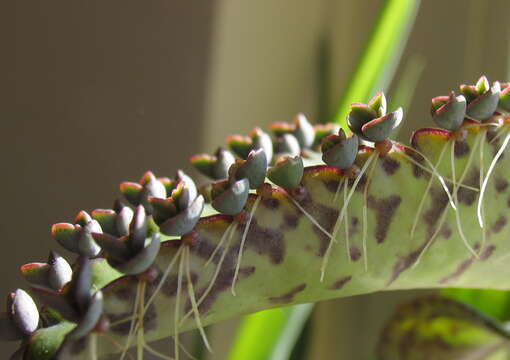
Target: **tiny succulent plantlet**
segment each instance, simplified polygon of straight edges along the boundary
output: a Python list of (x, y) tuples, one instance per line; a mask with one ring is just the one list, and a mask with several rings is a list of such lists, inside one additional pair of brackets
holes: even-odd
[[(198, 185), (180, 169), (173, 178), (157, 178), (151, 171), (144, 174), (139, 182), (124, 182), (119, 186), (125, 202), (116, 201), (112, 209), (81, 211), (72, 223), (56, 223), (50, 233), (63, 248), (77, 255), (72, 265), (53, 251), (46, 263), (30, 263), (20, 267), (31, 291), (17, 289), (7, 296), (7, 309), (0, 319), (2, 338), (20, 341), (20, 347), (11, 358), (33, 360), (58, 359), (129, 359), (128, 349), (135, 348), (140, 360), (146, 350), (165, 359), (181, 357), (180, 333), (197, 328), (209, 348), (203, 327), (239, 314), (281, 306), (394, 289), (457, 287), (510, 289), (508, 261), (510, 252), (508, 215), (510, 157), (503, 155), (510, 139), (510, 86), (481, 77), (475, 85), (460, 85), (460, 92), (432, 98), (431, 115), (438, 127), (415, 130), (410, 147), (391, 140), (391, 135), (405, 117), (402, 109), (388, 109), (385, 95), (379, 92), (366, 104), (352, 103), (347, 119), (350, 135), (334, 124), (312, 126), (303, 114), (298, 114), (292, 123), (274, 123), (267, 132), (257, 127), (247, 136), (229, 136), (226, 148), (219, 148), (213, 155), (203, 154), (191, 157), (191, 164), (212, 182)], [(149, 342), (168, 337), (174, 338), (174, 354), (159, 354)], [(380, 344), (381, 358), (395, 359), (396, 345), (390, 342)], [(387, 330), (400, 336), (397, 317)], [(500, 334), (501, 329), (489, 324), (485, 327)], [(449, 148), (450, 161), (444, 161)], [(451, 307), (442, 305), (450, 315)]]

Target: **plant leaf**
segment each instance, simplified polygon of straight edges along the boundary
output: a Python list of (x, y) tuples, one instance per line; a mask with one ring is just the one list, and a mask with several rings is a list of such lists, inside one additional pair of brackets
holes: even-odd
[(304, 304), (284, 308), (268, 310), (249, 315), (244, 318), (230, 352), (228, 359), (231, 360), (248, 359), (253, 360), (280, 360), (287, 359), (290, 355), (292, 350), (307, 319), (313, 308), (313, 304)]
[(469, 289), (449, 288), (441, 291), (441, 294), (452, 299), (462, 302), (473, 307), (479, 311), (487, 315), (495, 318), (501, 321), (510, 321), (510, 292), (502, 290), (482, 289)]
[(111, 282), (124, 275), (109, 265), (105, 258), (98, 258), (91, 261), (91, 280), (93, 289), (98, 290), (105, 286)]
[(345, 95), (340, 102), (334, 121), (348, 131), (345, 121), (351, 103), (367, 101), (374, 90), (378, 91), (385, 88), (392, 78), (416, 15), (420, 2), (416, 0), (392, 0), (386, 2), (363, 52), (346, 90)]
[(459, 302), (447, 298), (435, 296), (430, 296), (417, 299), (399, 307), (396, 313), (383, 330), (377, 350), (379, 360), (410, 360), (433, 359), (437, 360), (474, 359), (507, 359), (510, 354), (510, 334), (496, 321)]

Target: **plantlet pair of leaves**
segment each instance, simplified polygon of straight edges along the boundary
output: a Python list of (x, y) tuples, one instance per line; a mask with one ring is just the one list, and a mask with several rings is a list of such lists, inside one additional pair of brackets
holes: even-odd
[(355, 103), (351, 105), (351, 110), (347, 118), (348, 125), (352, 132), (364, 140), (374, 142), (381, 142), (389, 138), (394, 129), (399, 126), (403, 116), (403, 109), (399, 108), (393, 112), (387, 113), (387, 104), (386, 99), (383, 93), (379, 93), (370, 100), (368, 104)]
[(134, 206), (143, 205), (146, 211), (153, 216), (154, 221), (159, 227), (159, 231), (168, 236), (181, 236), (192, 230), (199, 218), (204, 206), (204, 200), (203, 196), (198, 194), (198, 191), (194, 182), (191, 178), (179, 170), (174, 179), (164, 178), (157, 179), (151, 172), (147, 172), (142, 178), (140, 183), (121, 183), (121, 191), (129, 202)]
[[(109, 263), (112, 267), (125, 274), (140, 274), (149, 268), (153, 263), (160, 249), (160, 233), (151, 231), (149, 227), (150, 219), (146, 214), (145, 208), (140, 204), (136, 209), (129, 226), (129, 231), (127, 235), (121, 237), (117, 237), (113, 234), (102, 233), (98, 234), (93, 234), (95, 240), (106, 253), (106, 257)], [(149, 245), (146, 245), (148, 239)]]
[(387, 104), (386, 98), (383, 93), (378, 93), (366, 104), (356, 103), (351, 105), (351, 110), (347, 117), (347, 122), (350, 129), (353, 133), (353, 136), (347, 138), (343, 130), (340, 129), (338, 135), (328, 135), (322, 141), (322, 160), (327, 164), (334, 167), (345, 170), (349, 169), (354, 163), (359, 149), (360, 139), (377, 143), (382, 143), (388, 139), (391, 134), (399, 125), (402, 120), (403, 112), (401, 108), (386, 114)]
[[(261, 148), (256, 150), (250, 150), (246, 159), (240, 159), (230, 165), (226, 172), (226, 179), (217, 181), (211, 184), (210, 193), (211, 203), (214, 208), (221, 213), (228, 215), (236, 215), (242, 211), (246, 203), (250, 189), (255, 189), (261, 186), (264, 182), (267, 166), (267, 160), (265, 151)], [(198, 157), (196, 156), (190, 160), (196, 166), (195, 159)]]
[[(466, 115), (475, 120), (484, 121), (491, 117), (496, 110), (500, 101), (500, 94), (501, 88), (499, 82), (495, 81), (491, 87), (487, 78), (482, 75), (475, 85), (460, 85), (461, 95), (456, 96), (452, 91), (449, 96), (441, 96), (433, 98), (431, 111), (434, 121), (441, 127), (447, 130), (454, 131), (458, 129), (462, 124)], [(505, 95), (501, 98), (505, 99)], [(504, 99), (501, 103), (505, 103)]]
[(98, 222), (91, 217), (87, 212), (81, 211), (76, 217), (74, 224), (66, 223), (58, 223), (53, 225), (51, 230), (53, 238), (62, 246), (67, 250), (82, 256), (93, 257), (97, 256), (101, 249), (95, 242), (92, 235), (94, 233), (101, 233), (102, 231), (101, 227)]
[[(65, 285), (58, 289), (46, 287), (44, 283), (35, 282), (31, 282), (31, 286), (32, 290), (41, 301), (59, 314), (60, 319), (64, 318), (77, 324), (67, 336), (72, 339), (78, 339), (88, 334), (96, 325), (103, 312), (103, 295), (101, 291), (91, 292), (92, 287), (91, 278), (91, 260), (83, 256), (78, 259), (76, 266), (77, 268), (72, 277)], [(33, 279), (32, 269), (27, 269), (31, 264), (24, 266), (24, 274), (29, 281)], [(37, 269), (41, 272), (45, 269)]]
[(270, 163), (272, 159), (273, 155), (273, 144), (271, 139), (269, 135), (259, 128), (255, 127), (248, 136), (233, 135), (227, 138), (227, 143), (229, 147), (239, 158), (243, 159), (247, 158), (251, 150), (255, 150), (262, 149), (266, 156), (267, 162)]

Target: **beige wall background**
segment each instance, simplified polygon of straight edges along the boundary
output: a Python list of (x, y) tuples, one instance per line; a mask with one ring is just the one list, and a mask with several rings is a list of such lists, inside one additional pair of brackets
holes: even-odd
[[(253, 126), (291, 119), (295, 112), (304, 111), (312, 121), (318, 117), (318, 65), (320, 49), (325, 43), (330, 54), (329, 101), (326, 112), (333, 113), (381, 5), (382, 0), (222, 0), (24, 1), (6, 0), (0, 3), (0, 123), (3, 202), (0, 212), (0, 239), (3, 243), (0, 294), (25, 285), (17, 270), (22, 263), (45, 260), (49, 249), (59, 249), (49, 236), (49, 228), (53, 222), (70, 221), (78, 211), (110, 206), (117, 194), (117, 185), (121, 180), (136, 179), (147, 169), (171, 176), (177, 168), (190, 169), (186, 159), (194, 153), (213, 150), (229, 133), (247, 133)], [(413, 127), (431, 125), (428, 113), (430, 97), (445, 93), (462, 81), (474, 82), (481, 73), (507, 81), (508, 30), (506, 25), (510, 4), (505, 0), (424, 0), (397, 74), (397, 81), (406, 62), (415, 54), (422, 55), (427, 66), (416, 90), (416, 96), (406, 114), (402, 136), (406, 141)], [(309, 359), (365, 359), (384, 319), (402, 296), (394, 294), (384, 294), (324, 303), (319, 306), (312, 326), (313, 336), (337, 347), (314, 346)], [(234, 320), (214, 329), (212, 336), (216, 341), (214, 359), (222, 359), (236, 325)], [(0, 354), (13, 347), (0, 345)]]

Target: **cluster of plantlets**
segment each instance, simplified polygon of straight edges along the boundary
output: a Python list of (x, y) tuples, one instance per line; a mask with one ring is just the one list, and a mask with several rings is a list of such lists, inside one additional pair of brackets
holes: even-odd
[[(448, 286), (510, 288), (506, 263), (510, 249), (507, 243), (508, 163), (502, 156), (510, 140), (510, 86), (481, 77), (475, 85), (461, 85), (459, 96), (454, 93), (432, 99), (432, 118), (440, 128), (426, 128), (415, 131), (410, 148), (389, 139), (404, 117), (401, 108), (388, 112), (385, 95), (380, 92), (366, 104), (352, 104), (347, 120), (351, 136), (334, 124), (312, 126), (301, 113), (290, 123), (273, 123), (268, 134), (258, 127), (247, 136), (232, 136), (227, 139), (228, 149), (219, 148), (213, 155), (193, 155), (190, 163), (213, 182), (199, 187), (184, 172), (178, 171), (174, 178), (158, 178), (148, 171), (138, 183), (124, 182), (119, 187), (129, 206), (117, 201), (112, 209), (80, 212), (73, 223), (56, 223), (52, 228), (52, 237), (67, 250), (78, 255), (72, 267), (58, 254), (51, 253), (48, 262), (23, 265), (21, 271), (41, 305), (37, 307), (29, 294), (19, 289), (10, 294), (0, 327), (5, 340), (21, 340), (21, 346), (12, 359), (68, 359), (129, 358), (128, 348), (135, 347), (139, 360), (146, 351), (166, 359), (173, 358), (150, 347), (149, 341), (166, 337), (174, 337), (174, 358), (178, 359), (182, 350), (178, 334), (197, 327), (209, 349), (204, 326), (238, 314), (274, 307), (383, 290)], [(442, 161), (449, 148), (451, 161)]]

